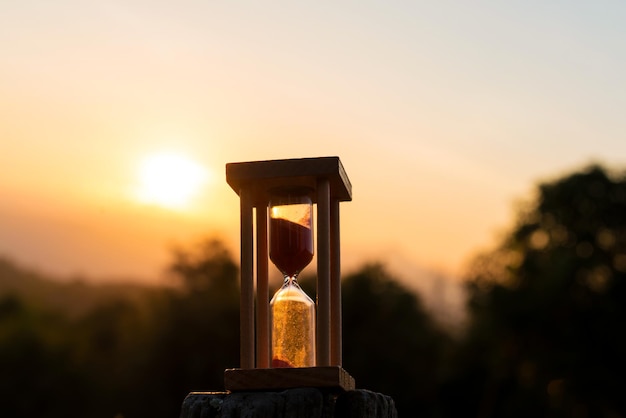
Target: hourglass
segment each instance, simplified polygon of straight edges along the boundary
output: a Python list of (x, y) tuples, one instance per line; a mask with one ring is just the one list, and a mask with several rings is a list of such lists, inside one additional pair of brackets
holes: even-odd
[[(231, 163), (226, 165), (226, 181), (240, 197), (241, 268), (240, 303), (240, 367), (226, 370), (224, 376), (225, 389), (233, 391), (286, 389), (296, 387), (316, 387), (349, 391), (355, 387), (354, 379), (341, 367), (341, 306), (339, 224), (339, 202), (352, 200), (351, 184), (338, 157), (309, 158)], [(316, 301), (311, 300), (298, 285), (297, 276), (313, 260), (314, 236), (316, 237)], [(268, 281), (269, 259), (284, 276), (283, 284), (270, 301)], [(313, 206), (316, 207), (316, 224), (313, 218)]]
[(284, 276), (283, 285), (275, 294), (270, 303), (271, 345), (272, 367), (309, 367), (315, 365), (315, 304), (300, 287), (297, 281), (297, 275), (311, 262), (313, 255), (312, 202), (309, 189), (291, 189), (272, 190), (269, 205), (269, 255), (271, 260)]

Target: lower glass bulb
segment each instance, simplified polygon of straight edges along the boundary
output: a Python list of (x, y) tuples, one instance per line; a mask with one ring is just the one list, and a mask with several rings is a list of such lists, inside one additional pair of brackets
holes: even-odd
[(294, 278), (286, 278), (285, 283), (275, 294), (270, 303), (272, 367), (315, 367), (315, 337), (316, 333), (315, 304), (300, 287)]

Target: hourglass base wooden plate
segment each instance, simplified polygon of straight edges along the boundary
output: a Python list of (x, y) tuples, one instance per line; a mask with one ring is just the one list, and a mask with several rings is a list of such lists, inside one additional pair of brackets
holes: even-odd
[(234, 391), (279, 390), (302, 387), (311, 387), (342, 391), (355, 390), (355, 380), (349, 373), (339, 366), (324, 366), (322, 367), (287, 368), (247, 369), (227, 369), (224, 374), (225, 390)]

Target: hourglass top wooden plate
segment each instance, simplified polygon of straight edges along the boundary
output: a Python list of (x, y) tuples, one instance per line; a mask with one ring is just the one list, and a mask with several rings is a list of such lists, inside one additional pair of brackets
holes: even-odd
[[(308, 187), (315, 190), (318, 180), (326, 178), (330, 181), (331, 196), (341, 201), (352, 201), (352, 186), (344, 169), (339, 157), (319, 157), (317, 158), (306, 158), (230, 163), (226, 165), (226, 180), (238, 195), (243, 188), (250, 188), (255, 194), (256, 200), (260, 202), (266, 201), (269, 190), (279, 187)], [(314, 192), (311, 196), (315, 204), (316, 197)]]

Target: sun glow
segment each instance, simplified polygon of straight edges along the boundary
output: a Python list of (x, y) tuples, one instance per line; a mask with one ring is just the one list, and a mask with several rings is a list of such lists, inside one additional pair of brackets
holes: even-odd
[(139, 187), (137, 193), (138, 199), (142, 202), (172, 209), (183, 209), (188, 208), (193, 198), (199, 194), (202, 188), (210, 179), (210, 173), (208, 169), (189, 158), (180, 154), (168, 153), (160, 153), (148, 156), (141, 163), (139, 167)]

